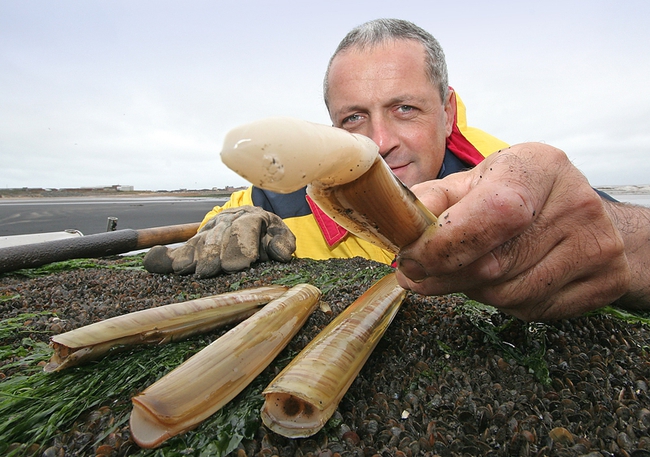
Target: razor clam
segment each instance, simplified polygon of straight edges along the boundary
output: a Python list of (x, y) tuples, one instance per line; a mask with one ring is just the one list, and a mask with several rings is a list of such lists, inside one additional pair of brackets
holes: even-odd
[(320, 289), (308, 284), (302, 284), (292, 288), (284, 295), (268, 304), (257, 313), (235, 327), (132, 399), (133, 409), (130, 418), (130, 426), (133, 439), (140, 447), (151, 448), (156, 447), (169, 438), (193, 428), (222, 407), (244, 389), (279, 353), (302, 326), (317, 305), (321, 295)]
[(257, 311), (260, 306), (286, 293), (288, 288), (284, 286), (266, 286), (206, 297), (185, 302), (172, 304), (135, 312), (111, 318), (51, 337), (51, 347), (55, 350), (50, 360), (44, 367), (44, 372), (54, 372), (99, 358), (111, 350), (122, 346), (140, 344), (161, 344), (189, 337), (194, 334), (210, 331), (220, 326), (245, 319)]
[(344, 395), (396, 314), (406, 294), (405, 290), (398, 285), (394, 274), (389, 274), (377, 282), (339, 315), (313, 340), (290, 363), (269, 385), (263, 392), (265, 402), (261, 412), (262, 421), (271, 430), (286, 437), (297, 438), (310, 436), (318, 432), (332, 415)]
[(392, 172), (378, 153), (378, 146), (370, 139), (362, 135), (350, 133), (342, 129), (290, 118), (268, 118), (235, 128), (227, 134), (221, 154), (223, 163), (258, 187), (282, 193), (290, 193), (307, 185), (307, 192), (320, 208), (344, 228), (364, 239), (394, 253), (417, 239), (426, 229), (435, 227), (436, 218)]

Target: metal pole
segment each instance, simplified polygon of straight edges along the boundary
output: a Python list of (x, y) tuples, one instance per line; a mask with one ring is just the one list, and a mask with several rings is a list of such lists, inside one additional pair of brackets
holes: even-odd
[(118, 218), (116, 217), (109, 217), (108, 216), (107, 227), (106, 231), (108, 232), (115, 231), (117, 227)]

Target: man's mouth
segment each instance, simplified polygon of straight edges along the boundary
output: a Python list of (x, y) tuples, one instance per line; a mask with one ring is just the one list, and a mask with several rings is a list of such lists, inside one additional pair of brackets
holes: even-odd
[(403, 164), (405, 165), (389, 165), (389, 166), (394, 174), (396, 174), (396, 175), (407, 168), (408, 164)]

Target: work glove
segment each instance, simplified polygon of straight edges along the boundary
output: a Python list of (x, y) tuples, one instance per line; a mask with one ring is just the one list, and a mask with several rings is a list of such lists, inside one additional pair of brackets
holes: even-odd
[(191, 238), (182, 246), (175, 248), (169, 248), (165, 246), (155, 246), (145, 255), (143, 263), (146, 270), (153, 273), (175, 273), (181, 275), (195, 274), (200, 278), (214, 277), (222, 271), (226, 273), (240, 271), (249, 267), (253, 262), (273, 260), (284, 262), (289, 262), (296, 247), (295, 237), (279, 216), (255, 206), (242, 206), (224, 210), (211, 219)]

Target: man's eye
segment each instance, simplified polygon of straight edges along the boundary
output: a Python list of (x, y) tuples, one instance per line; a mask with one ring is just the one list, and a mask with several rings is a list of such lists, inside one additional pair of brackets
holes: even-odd
[(341, 123), (343, 125), (350, 123), (353, 123), (360, 120), (361, 118), (361, 116), (357, 114), (353, 114), (344, 118)]
[(413, 111), (415, 108), (413, 106), (407, 105), (402, 105), (398, 107), (398, 110), (404, 113), (407, 113)]

